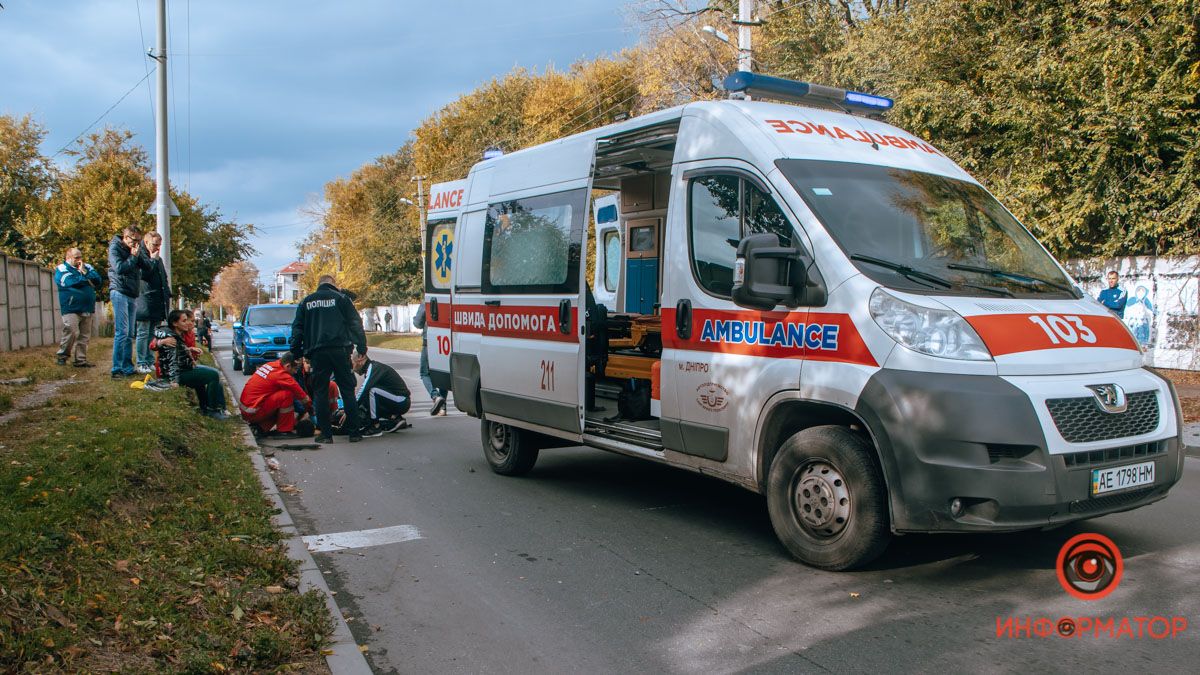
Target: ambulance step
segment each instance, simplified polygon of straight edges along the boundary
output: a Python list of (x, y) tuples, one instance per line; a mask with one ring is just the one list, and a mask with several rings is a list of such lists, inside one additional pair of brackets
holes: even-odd
[(609, 422), (589, 419), (586, 423), (585, 433), (611, 438), (658, 450), (662, 450), (661, 437), (661, 432), (657, 429), (640, 426), (636, 423), (619, 421)]

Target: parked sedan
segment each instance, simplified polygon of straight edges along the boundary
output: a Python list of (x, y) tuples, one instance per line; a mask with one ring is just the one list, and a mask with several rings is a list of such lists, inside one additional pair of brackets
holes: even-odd
[(252, 374), (258, 365), (275, 360), (284, 352), (288, 350), (288, 343), (291, 333), (291, 326), (296, 310), (296, 305), (278, 304), (264, 304), (247, 307), (240, 320), (233, 323), (233, 367), (240, 370), (246, 375)]

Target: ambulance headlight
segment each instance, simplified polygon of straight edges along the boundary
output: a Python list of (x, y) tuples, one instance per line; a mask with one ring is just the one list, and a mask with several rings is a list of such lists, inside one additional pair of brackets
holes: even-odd
[(881, 288), (877, 288), (870, 298), (870, 309), (872, 318), (887, 335), (903, 346), (923, 354), (949, 359), (981, 361), (991, 360), (991, 355), (976, 332), (963, 318), (954, 312), (923, 307), (901, 300)]

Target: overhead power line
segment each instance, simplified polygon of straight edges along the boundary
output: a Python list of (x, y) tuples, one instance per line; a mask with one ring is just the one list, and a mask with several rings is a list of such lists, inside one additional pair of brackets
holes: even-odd
[(86, 128), (51, 156), (56, 157), (77, 141), (101, 121), (139, 86), (147, 79), (153, 71), (147, 73), (140, 79), (113, 104), (101, 115)]

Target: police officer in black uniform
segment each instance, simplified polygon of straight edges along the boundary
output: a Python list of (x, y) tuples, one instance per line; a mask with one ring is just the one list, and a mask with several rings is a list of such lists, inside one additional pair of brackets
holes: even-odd
[[(344, 400), (347, 417), (346, 428), (350, 430), (349, 442), (359, 442), (362, 438), (357, 411), (352, 399), (356, 384), (350, 361), (351, 347), (364, 356), (367, 351), (366, 339), (360, 318), (351, 299), (336, 287), (332, 275), (322, 275), (317, 290), (300, 301), (292, 326), (290, 349), (293, 355), (307, 357), (312, 367), (312, 378), (314, 410), (329, 411), (329, 383), (331, 374)], [(321, 430), (316, 442), (332, 443), (332, 424), (329, 414), (321, 414), (319, 419)]]

